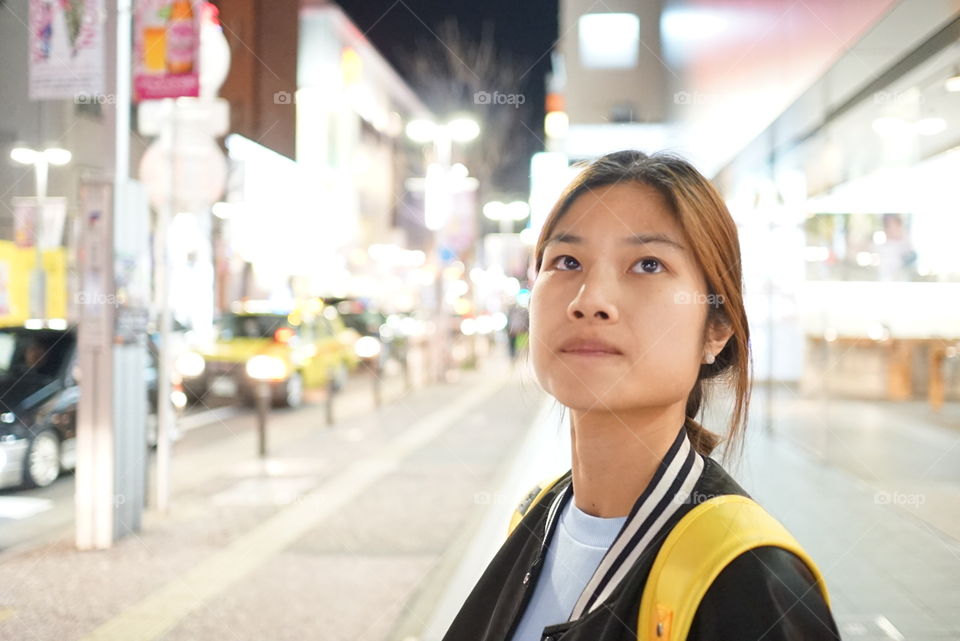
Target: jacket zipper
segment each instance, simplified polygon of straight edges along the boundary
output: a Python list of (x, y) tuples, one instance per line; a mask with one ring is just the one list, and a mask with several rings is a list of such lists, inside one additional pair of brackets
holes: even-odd
[(539, 566), (543, 559), (554, 524), (565, 502), (569, 484), (562, 489), (552, 504), (545, 524), (544, 535), (541, 542), (537, 556), (524, 578), (523, 583), (524, 585), (528, 584), (533, 571)]
[(543, 558), (546, 547), (546, 543), (550, 530), (552, 519), (548, 518), (545, 529), (545, 534), (537, 555), (526, 573), (522, 581), (523, 585), (528, 585), (533, 574), (540, 564)]
[[(522, 613), (532, 596), (533, 592), (530, 588), (532, 578), (543, 559), (552, 528), (563, 499), (555, 497), (547, 516), (542, 540), (536, 557), (526, 573), (522, 581), (524, 588), (516, 615), (508, 630), (505, 639), (510, 641), (522, 617)], [(566, 486), (558, 496), (563, 497), (567, 490)]]
[[(537, 555), (524, 577), (522, 583), (524, 589), (517, 612), (505, 638), (510, 641), (522, 617), (523, 612), (533, 593), (530, 587), (532, 576), (542, 562), (555, 519), (560, 510), (563, 498), (555, 498), (548, 513), (543, 536)], [(564, 487), (561, 491), (559, 497), (563, 497), (567, 491), (568, 487)]]

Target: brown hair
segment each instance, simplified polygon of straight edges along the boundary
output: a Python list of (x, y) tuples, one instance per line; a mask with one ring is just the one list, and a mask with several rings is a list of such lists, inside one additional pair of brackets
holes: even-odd
[[(685, 412), (685, 425), (692, 444), (698, 453), (708, 456), (721, 441), (720, 436), (708, 430), (695, 420), (704, 400), (704, 384), (712, 379), (725, 379), (734, 387), (735, 401), (728, 428), (727, 442), (741, 448), (746, 425), (750, 393), (749, 329), (743, 301), (741, 259), (736, 226), (724, 202), (712, 184), (688, 162), (674, 155), (663, 153), (648, 155), (638, 151), (621, 151), (606, 155), (588, 164), (565, 190), (547, 217), (535, 248), (535, 269), (539, 273), (546, 243), (559, 221), (578, 197), (591, 190), (624, 182), (636, 182), (655, 188), (664, 198), (690, 243), (692, 254), (705, 278), (710, 301), (707, 323), (725, 323), (733, 333), (712, 364), (701, 364), (697, 380), (688, 396)], [(729, 458), (732, 453), (728, 446), (724, 455)]]

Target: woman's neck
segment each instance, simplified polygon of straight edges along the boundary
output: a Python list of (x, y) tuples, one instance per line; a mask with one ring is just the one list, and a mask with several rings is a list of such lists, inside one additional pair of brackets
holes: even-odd
[(582, 511), (594, 516), (608, 518), (626, 516), (649, 483), (674, 440), (684, 420), (684, 404), (678, 403), (667, 407), (617, 413), (606, 411), (571, 411), (571, 425), (572, 469), (575, 505)]

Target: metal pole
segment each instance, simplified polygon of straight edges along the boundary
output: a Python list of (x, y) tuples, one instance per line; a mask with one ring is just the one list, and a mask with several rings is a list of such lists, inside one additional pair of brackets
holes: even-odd
[(334, 426), (334, 409), (335, 385), (332, 380), (328, 382), (325, 404), (325, 420), (327, 426)]
[[(121, 352), (113, 345), (115, 314), (107, 305), (88, 305), (82, 313), (78, 340), (83, 376), (77, 414), (77, 463), (75, 496), (76, 528), (76, 544), (79, 549), (106, 549), (124, 533), (118, 524), (119, 498), (126, 491), (135, 492), (128, 479), (118, 479), (118, 468), (128, 462), (129, 452), (117, 452), (118, 428), (114, 401), (117, 390), (115, 358)], [(108, 57), (115, 59), (115, 68), (107, 70), (108, 86), (114, 90), (115, 106), (105, 110), (107, 122), (113, 124), (112, 169), (112, 203), (101, 202), (103, 187), (96, 189), (94, 199), (96, 207), (110, 210), (110, 215), (104, 216), (111, 228), (104, 229), (85, 219), (89, 236), (84, 242), (93, 242), (101, 251), (87, 253), (84, 286), (94, 287), (96, 292), (115, 292), (114, 262), (115, 220), (127, 213), (129, 178), (131, 78), (131, 56), (130, 45), (132, 38), (131, 0), (115, 0), (116, 11), (108, 11), (106, 34)], [(124, 511), (125, 529), (139, 530), (140, 513), (131, 514), (128, 507)], [(129, 505), (140, 506), (137, 499)]]
[[(766, 403), (764, 421), (764, 428), (767, 435), (772, 435), (774, 431), (775, 374), (774, 370), (776, 361), (775, 356), (775, 339), (776, 325), (774, 320), (776, 287), (771, 270), (767, 270), (767, 291), (768, 295), (767, 324), (768, 339), (767, 362), (768, 377), (766, 393)], [(775, 218), (780, 208), (776, 206), (781, 203), (781, 197), (779, 189), (776, 185), (776, 157), (772, 154), (769, 167), (770, 173), (770, 180), (774, 190), (774, 200), (770, 204), (767, 214), (768, 218), (768, 247), (772, 247), (777, 224)]]
[(267, 434), (266, 429), (269, 406), (271, 395), (270, 384), (266, 379), (258, 381), (257, 386), (256, 399), (258, 423), (258, 455), (262, 459), (267, 457)]
[(44, 156), (44, 150), (39, 150), (37, 160), (33, 163), (37, 195), (36, 200), (36, 214), (34, 224), (34, 239), (36, 260), (32, 276), (31, 289), (32, 317), (40, 319), (46, 318), (46, 281), (43, 261), (42, 244), (44, 208), (47, 191), (49, 163)]
[[(435, 231), (435, 253), (437, 268), (436, 292), (437, 300), (437, 324), (436, 355), (437, 377), (438, 382), (445, 382), (449, 364), (448, 356), (449, 348), (449, 320), (446, 308), (443, 274), (443, 259), (441, 249), (442, 228)], [(434, 150), (437, 162), (442, 169), (444, 196), (440, 201), (447, 210), (443, 212), (443, 222), (446, 223), (450, 213), (448, 206), (450, 202), (449, 193), (449, 173), (452, 150), (452, 142), (450, 136), (445, 127), (440, 127), (440, 132), (434, 140)]]
[[(768, 335), (768, 350), (767, 357), (768, 378), (766, 390), (766, 400), (764, 418), (764, 429), (767, 434), (773, 434), (774, 411), (773, 409), (774, 397), (774, 369), (775, 365), (774, 352), (774, 342), (775, 324), (773, 319), (775, 287), (772, 278), (768, 276), (768, 311), (767, 327)], [(772, 220), (768, 228), (771, 235), (773, 234), (773, 226)]]
[(172, 423), (174, 416), (170, 402), (171, 388), (171, 356), (169, 346), (172, 317), (169, 301), (169, 259), (168, 240), (169, 226), (175, 204), (176, 184), (174, 152), (176, 148), (176, 104), (174, 99), (167, 98), (166, 102), (167, 112), (161, 136), (167, 152), (168, 184), (168, 197), (158, 212), (155, 239), (155, 280), (159, 310), (158, 325), (159, 341), (158, 350), (159, 354), (157, 390), (157, 425), (158, 435), (156, 459), (156, 503), (159, 513), (166, 513), (169, 509), (172, 448)]

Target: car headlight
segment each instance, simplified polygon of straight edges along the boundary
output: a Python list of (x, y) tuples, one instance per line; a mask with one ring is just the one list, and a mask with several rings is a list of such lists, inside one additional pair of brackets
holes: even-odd
[(7, 424), (13, 424), (16, 420), (16, 415), (12, 412), (3, 412), (0, 416), (0, 422)]
[(475, 319), (471, 318), (464, 318), (460, 324), (460, 330), (463, 335), (467, 336), (471, 336), (477, 333), (477, 323)]
[(381, 350), (381, 344), (376, 338), (369, 336), (363, 336), (356, 341), (354, 348), (357, 355), (361, 358), (371, 358), (377, 356)]
[(172, 404), (176, 409), (181, 410), (186, 406), (187, 402), (187, 398), (185, 392), (178, 390), (174, 390), (176, 391), (171, 392), (171, 400)]
[(176, 371), (184, 378), (194, 378), (199, 376), (205, 371), (205, 360), (201, 355), (195, 352), (185, 352), (177, 357), (175, 364)]
[(287, 364), (281, 359), (276, 357), (265, 355), (257, 355), (249, 359), (246, 364), (246, 372), (249, 377), (258, 380), (284, 380), (287, 376)]

